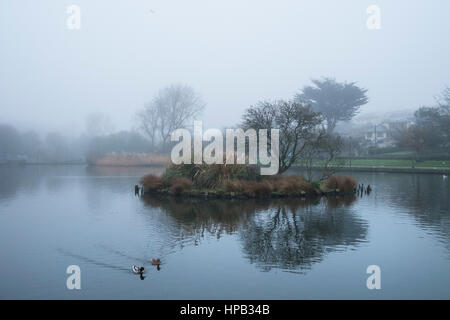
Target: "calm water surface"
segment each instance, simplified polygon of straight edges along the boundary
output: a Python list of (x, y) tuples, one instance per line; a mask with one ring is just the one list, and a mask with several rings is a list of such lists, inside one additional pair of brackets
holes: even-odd
[[(444, 298), (450, 300), (450, 182), (437, 175), (362, 173), (354, 174), (360, 182), (373, 185), (373, 194), (360, 198), (323, 199), (314, 203), (301, 200), (258, 201), (254, 200), (193, 200), (170, 198), (135, 198), (133, 187), (143, 174), (161, 169), (92, 168), (81, 166), (28, 166), (24, 167), (0, 167), (0, 298), (47, 299), (110, 298), (155, 299), (317, 299)], [(382, 271), (381, 290), (368, 290), (366, 286), (366, 267), (373, 264), (379, 265)], [(81, 269), (81, 290), (67, 290), (66, 285), (68, 265), (79, 265)], [(144, 281), (130, 271), (133, 264), (146, 266), (148, 270)], [(152, 258), (160, 258), (163, 263), (159, 271), (150, 264)]]

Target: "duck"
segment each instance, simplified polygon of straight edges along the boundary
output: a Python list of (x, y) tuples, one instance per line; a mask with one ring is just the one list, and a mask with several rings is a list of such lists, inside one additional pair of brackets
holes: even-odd
[(160, 265), (161, 263), (160, 259), (152, 259), (151, 263), (153, 264), (151, 265)]
[(138, 274), (143, 274), (141, 273), (145, 272), (145, 268), (144, 267), (140, 267), (133, 265), (132, 268), (133, 273)]

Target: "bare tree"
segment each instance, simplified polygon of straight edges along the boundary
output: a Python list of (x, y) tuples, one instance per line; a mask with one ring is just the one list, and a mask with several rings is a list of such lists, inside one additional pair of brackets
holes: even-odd
[(438, 103), (440, 115), (440, 127), (441, 133), (443, 137), (443, 148), (449, 150), (450, 148), (450, 87), (447, 86), (442, 92), (438, 99)]
[[(322, 116), (318, 113), (313, 112), (309, 106), (298, 102), (280, 100), (275, 102), (259, 102), (256, 106), (252, 106), (246, 110), (242, 118), (244, 123), (242, 125), (244, 129), (252, 128), (256, 130), (263, 129), (267, 129), (269, 133), (271, 129), (280, 129), (280, 134), (279, 156), (280, 164), (279, 174), (285, 172), (293, 164), (300, 159), (302, 154), (311, 143), (316, 140), (317, 132), (323, 120)], [(270, 136), (268, 140), (270, 146)]]
[(412, 168), (415, 168), (415, 164), (417, 160), (418, 155), (425, 150), (426, 146), (426, 134), (422, 128), (419, 125), (415, 124), (405, 129), (398, 131), (395, 136), (398, 146), (405, 148), (413, 152), (414, 156), (411, 162)]
[(150, 103), (145, 106), (143, 110), (138, 111), (136, 115), (138, 123), (140, 128), (150, 141), (150, 146), (153, 151), (156, 146), (157, 142), (157, 138), (158, 122), (159, 116), (155, 107)]
[(300, 157), (299, 161), (306, 170), (306, 179), (311, 182), (313, 179), (313, 168), (315, 167), (316, 161), (319, 161), (321, 168), (320, 176), (317, 180), (321, 181), (326, 179), (333, 175), (339, 168), (342, 164), (337, 162), (337, 157), (340, 153), (343, 145), (342, 137), (338, 136), (333, 136), (329, 134), (323, 129), (317, 131), (316, 135), (306, 147)]
[(163, 149), (167, 147), (170, 135), (175, 129), (186, 127), (191, 120), (200, 115), (204, 108), (205, 104), (197, 93), (191, 87), (184, 85), (171, 85), (160, 90), (150, 103), (146, 105), (144, 109), (137, 113), (138, 120), (141, 128), (151, 141), (153, 146), (160, 143)]
[(437, 99), (438, 105), (443, 111), (447, 113), (447, 115), (450, 114), (450, 87), (446, 86), (446, 87), (438, 97)]

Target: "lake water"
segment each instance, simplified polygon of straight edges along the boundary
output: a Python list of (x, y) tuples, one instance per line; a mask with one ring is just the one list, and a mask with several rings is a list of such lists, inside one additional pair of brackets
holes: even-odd
[[(43, 299), (51, 298), (62, 299), (245, 299), (381, 299), (450, 298), (450, 180), (437, 175), (354, 173), (360, 183), (371, 184), (373, 191), (370, 195), (356, 198), (323, 199), (314, 203), (299, 199), (268, 201), (244, 200), (194, 200), (171, 198), (135, 198), (133, 187), (143, 174), (161, 169), (94, 168), (79, 166), (41, 166), (3, 167), (0, 171), (0, 298)], [(81, 290), (68, 290), (66, 285), (68, 265), (78, 265), (81, 269)], [(369, 290), (366, 286), (368, 265), (378, 265), (381, 269), (381, 290)], [(147, 267), (144, 281), (130, 271), (133, 264)], [(151, 263), (151, 258), (161, 258), (162, 264), (159, 272)]]

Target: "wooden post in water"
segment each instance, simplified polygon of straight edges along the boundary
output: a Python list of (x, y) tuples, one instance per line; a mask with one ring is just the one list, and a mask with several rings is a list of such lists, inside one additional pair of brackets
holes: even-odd
[(140, 194), (140, 189), (139, 185), (135, 185), (135, 197), (136, 195), (139, 196)]

